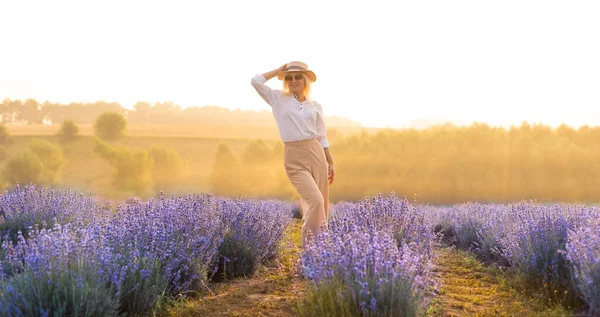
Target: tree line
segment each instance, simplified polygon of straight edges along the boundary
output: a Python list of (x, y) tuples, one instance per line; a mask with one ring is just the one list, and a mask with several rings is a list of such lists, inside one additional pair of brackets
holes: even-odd
[[(331, 132), (330, 143), (336, 166), (336, 181), (330, 188), (331, 201), (355, 201), (381, 192), (386, 193), (393, 191), (397, 194), (423, 203), (450, 204), (470, 201), (489, 202), (512, 202), (524, 199), (551, 202), (570, 202), (593, 203), (600, 201), (600, 127), (582, 127), (577, 129), (564, 125), (554, 129), (545, 125), (523, 123), (519, 126), (513, 126), (508, 129), (477, 123), (467, 126), (442, 125), (423, 130), (408, 129), (400, 130), (384, 130), (374, 134), (364, 134), (345, 137)], [(283, 166), (283, 145), (279, 144), (272, 149), (257, 141), (250, 145), (240, 157), (235, 157), (225, 145), (221, 145), (216, 155), (211, 182), (215, 191), (222, 194), (242, 194), (269, 197), (286, 197), (295, 196), (295, 192), (287, 180)]]
[(287, 178), (283, 163), (284, 145), (279, 141), (272, 147), (262, 140), (254, 140), (245, 147), (240, 155), (236, 157), (226, 144), (220, 144), (215, 155), (214, 162), (210, 178), (210, 183), (214, 194), (232, 197), (237, 196), (248, 196), (260, 198), (273, 198), (286, 200), (298, 198), (293, 187)]
[[(123, 138), (127, 122), (122, 114), (115, 112), (106, 112), (99, 116), (94, 124), (95, 138), (95, 154), (105, 159), (112, 167), (112, 184), (115, 189), (143, 196), (156, 196), (162, 191), (169, 191), (176, 186), (187, 174), (187, 164), (175, 150), (169, 147), (161, 146), (153, 146), (148, 150), (134, 149), (121, 145), (113, 145), (109, 142)], [(68, 120), (63, 122), (56, 134), (60, 143), (39, 139), (33, 139), (25, 150), (19, 151), (9, 151), (9, 147), (12, 142), (11, 138), (5, 126), (0, 123), (0, 187), (11, 187), (15, 184), (25, 184), (32, 183), (50, 186), (59, 184), (61, 171), (66, 162), (63, 152), (63, 147), (79, 138), (79, 127), (72, 121)]]
[[(407, 129), (397, 130), (387, 129), (374, 134), (364, 133), (358, 135), (344, 136), (332, 129), (328, 132), (337, 171), (336, 180), (330, 189), (331, 201), (355, 201), (377, 193), (394, 191), (398, 195), (414, 199), (422, 203), (449, 204), (469, 201), (490, 202), (510, 202), (527, 199), (551, 202), (571, 202), (594, 203), (599, 202), (600, 174), (600, 127), (583, 126), (577, 129), (564, 125), (554, 128), (545, 125), (524, 123), (507, 129), (478, 123), (467, 126), (440, 125), (423, 130)], [(280, 142), (270, 145), (262, 140), (253, 140), (237, 155), (224, 143), (217, 148), (210, 177), (211, 191), (217, 195), (289, 199), (296, 199), (297, 195), (287, 178), (283, 164), (284, 145)], [(109, 141), (121, 137), (127, 123), (121, 114), (108, 112), (96, 121), (96, 153), (108, 161), (113, 168), (113, 185), (117, 189), (146, 194), (158, 188), (174, 188), (186, 175), (186, 164), (175, 150), (164, 148), (154, 148), (147, 151), (112, 145)], [(32, 178), (43, 183), (54, 183), (64, 161), (59, 147), (36, 141), (23, 153), (12, 153), (7, 146), (11, 139), (4, 127), (0, 124), (0, 162), (4, 161), (3, 178), (14, 182), (18, 170), (24, 175), (20, 179)], [(76, 138), (77, 128), (74, 123), (65, 122), (59, 131), (61, 143)]]
[[(100, 115), (106, 112), (114, 112), (122, 114), (130, 124), (196, 124), (200, 125), (267, 126), (274, 126), (275, 122), (269, 109), (262, 111), (233, 110), (215, 106), (202, 106), (182, 107), (172, 102), (137, 102), (132, 109), (127, 109), (115, 102), (73, 103), (65, 104), (45, 102), (40, 103), (34, 99), (28, 99), (24, 101), (5, 99), (0, 104), (0, 123), (20, 123), (24, 124), (61, 123), (65, 121), (72, 121), (78, 124), (93, 124)], [(362, 126), (358, 123), (341, 117), (331, 116), (326, 119), (336, 126)]]
[(439, 126), (420, 131), (414, 130), (384, 131), (371, 135), (351, 136), (333, 143), (333, 151), (337, 155), (338, 183), (333, 192), (340, 199), (348, 199), (393, 190), (397, 193), (411, 197), (416, 194), (418, 201), (436, 203), (452, 203), (470, 201), (509, 202), (524, 199), (533, 199), (542, 201), (599, 202), (600, 168), (600, 127), (583, 126), (577, 129), (564, 125), (554, 129), (546, 125), (523, 123), (519, 126), (513, 126), (508, 129), (477, 123), (461, 127), (449, 125)]

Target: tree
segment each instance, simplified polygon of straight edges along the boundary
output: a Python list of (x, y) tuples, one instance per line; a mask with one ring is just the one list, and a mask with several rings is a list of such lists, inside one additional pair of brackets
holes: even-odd
[(272, 151), (263, 139), (252, 141), (252, 142), (246, 146), (242, 155), (242, 160), (244, 164), (250, 167), (260, 164), (267, 163), (272, 157)]
[(274, 145), (272, 151), (272, 159), (270, 165), (270, 173), (272, 173), (270, 187), (267, 191), (271, 194), (268, 195), (283, 200), (293, 198), (297, 193), (289, 180), (283, 163), (285, 147), (281, 141), (277, 141)]
[(22, 105), (19, 110), (18, 115), (18, 119), (23, 120), (30, 124), (37, 123), (42, 123), (43, 117), (42, 118), (41, 105), (34, 99), (27, 99)]
[(242, 154), (242, 164), (243, 168), (242, 183), (247, 187), (247, 193), (254, 197), (264, 197), (268, 195), (269, 188), (272, 188), (272, 184), (274, 180), (273, 170), (271, 162), (273, 158), (273, 150), (262, 140), (256, 140), (247, 145)]
[(42, 140), (34, 140), (28, 149), (13, 156), (7, 161), (2, 172), (3, 177), (10, 185), (16, 182), (24, 184), (32, 182), (37, 184), (48, 185), (56, 183), (65, 160), (62, 151), (60, 147), (48, 141)]
[(66, 161), (63, 154), (61, 147), (46, 140), (34, 139), (30, 146), (30, 150), (38, 156), (43, 167), (41, 179), (43, 184), (54, 184), (57, 180), (61, 170)]
[(274, 145), (272, 151), (272, 158), (275, 160), (281, 160), (281, 162), (282, 162), (284, 155), (284, 146), (282, 142), (281, 141), (277, 141)]
[(26, 150), (11, 157), (6, 163), (2, 171), (2, 178), (10, 185), (15, 184), (13, 183), (27, 184), (31, 182), (38, 184), (42, 183), (42, 176), (41, 176), (43, 168), (40, 158), (36, 154), (29, 150)]
[(1, 145), (0, 146), (0, 162), (4, 161), (8, 156), (8, 151), (5, 146)]
[(0, 144), (4, 145), (8, 144), (10, 136), (6, 128), (3, 124), (0, 124)]
[(148, 152), (140, 149), (132, 150), (126, 146), (113, 147), (104, 141), (96, 138), (96, 143), (95, 152), (107, 160), (114, 168), (113, 181), (113, 185), (119, 189), (126, 190), (130, 190), (140, 195), (146, 194), (153, 187), (151, 169), (153, 165), (152, 159), (148, 154)]
[(174, 149), (165, 147), (154, 146), (148, 151), (153, 161), (152, 176), (157, 191), (162, 190), (169, 190), (175, 186), (184, 178), (186, 170), (186, 163)]
[(94, 129), (97, 136), (103, 139), (108, 140), (114, 140), (119, 138), (123, 136), (127, 123), (123, 115), (119, 113), (115, 112), (106, 112), (99, 116), (94, 125)]
[(138, 101), (133, 107), (135, 111), (130, 112), (128, 116), (129, 121), (134, 124), (140, 124), (151, 123), (152, 109), (150, 103)]
[(224, 144), (219, 144), (219, 146), (215, 158), (214, 163), (210, 177), (210, 180), (213, 192), (218, 195), (234, 196), (240, 194), (242, 190), (240, 172), (240, 167), (229, 147)]
[(73, 121), (69, 120), (65, 120), (61, 126), (61, 127), (57, 134), (62, 141), (71, 141), (75, 139), (78, 135), (79, 129), (75, 123)]

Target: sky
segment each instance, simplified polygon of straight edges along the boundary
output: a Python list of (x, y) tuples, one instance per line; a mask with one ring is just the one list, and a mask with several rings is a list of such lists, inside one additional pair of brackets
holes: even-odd
[[(254, 74), (267, 72), (293, 60), (304, 61), (318, 75), (313, 87), (313, 97), (322, 105), (325, 114), (346, 117), (369, 127), (407, 127), (419, 120), (448, 121), (466, 125), (474, 121), (504, 126), (525, 121), (555, 126), (564, 123), (574, 126), (600, 124), (600, 1), (507, 0), (499, 1), (426, 1), (311, 1), (212, 0), (208, 1), (126, 1), (5, 0), (0, 2), (0, 99), (28, 99), (65, 103), (73, 102), (116, 101), (129, 109), (137, 101), (159, 102), (172, 101), (184, 107), (212, 105), (243, 110), (271, 110), (249, 84)], [(281, 88), (281, 81), (272, 78), (267, 84), (276, 89)]]

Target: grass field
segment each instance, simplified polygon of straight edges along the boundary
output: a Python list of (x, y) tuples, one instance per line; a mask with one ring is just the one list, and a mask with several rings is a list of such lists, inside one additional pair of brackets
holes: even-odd
[[(131, 136), (160, 137), (193, 137), (208, 138), (231, 139), (254, 139), (277, 140), (279, 139), (278, 131), (276, 126), (253, 126), (251, 125), (240, 127), (224, 125), (170, 125), (148, 124), (140, 124), (136, 125), (128, 125), (126, 135)], [(60, 128), (59, 124), (48, 125), (34, 124), (29, 125), (6, 125), (9, 134), (17, 136), (46, 136), (55, 134)], [(347, 127), (329, 127), (330, 133), (338, 133), (346, 136), (360, 133), (364, 131), (370, 133), (382, 130), (377, 128)], [(80, 124), (78, 126), (81, 135), (85, 136), (94, 134), (93, 125), (89, 124)]]
[[(125, 145), (133, 149), (142, 149), (147, 150), (153, 146), (168, 146), (177, 151), (187, 164), (188, 175), (174, 191), (183, 193), (200, 192), (205, 192), (210, 190), (208, 179), (211, 172), (215, 154), (219, 144), (223, 143), (229, 146), (234, 155), (239, 155), (250, 141), (246, 139), (223, 139), (192, 137), (153, 137), (129, 136), (112, 143)], [(60, 187), (67, 187), (87, 192), (91, 192), (96, 195), (113, 199), (122, 199), (135, 194), (116, 190), (111, 185), (111, 176), (114, 170), (105, 159), (94, 153), (95, 142), (93, 136), (82, 136), (76, 141), (61, 145), (66, 161), (59, 180)], [(26, 149), (32, 139), (37, 138), (52, 141), (59, 141), (53, 136), (14, 136), (12, 144), (8, 148), (10, 152), (17, 152)], [(276, 141), (266, 141), (269, 145), (273, 145)]]
[[(252, 141), (262, 138), (270, 147), (280, 140), (277, 127), (253, 126), (235, 127), (221, 125), (217, 126), (163, 125), (131, 125), (127, 127), (125, 137), (110, 143), (114, 145), (124, 145), (130, 148), (147, 150), (154, 146), (170, 147), (179, 153), (187, 165), (187, 177), (171, 190), (177, 193), (210, 192), (209, 178), (219, 144), (227, 144), (235, 157), (239, 157), (247, 145)], [(115, 189), (111, 184), (111, 176), (113, 169), (107, 161), (94, 152), (94, 133), (92, 125), (78, 125), (80, 137), (75, 141), (61, 144), (66, 161), (57, 186), (72, 188), (111, 199), (123, 199), (137, 194)], [(13, 137), (7, 149), (10, 154), (26, 149), (34, 138), (43, 139), (59, 143), (56, 133), (61, 125), (7, 125), (8, 132)], [(346, 136), (364, 132), (373, 132), (378, 129), (366, 129), (350, 127), (336, 127), (331, 129), (331, 135)]]
[(428, 316), (527, 316), (531, 317), (570, 316), (571, 314), (558, 305), (549, 308), (543, 301), (523, 292), (519, 292), (514, 284), (518, 283), (515, 278), (493, 267), (485, 266), (470, 253), (452, 248), (442, 248), (436, 264), (436, 271), (441, 280), (440, 296), (435, 301), (428, 312)]

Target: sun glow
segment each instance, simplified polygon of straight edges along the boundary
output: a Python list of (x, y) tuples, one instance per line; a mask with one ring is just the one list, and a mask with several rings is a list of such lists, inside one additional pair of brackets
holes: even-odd
[[(517, 124), (524, 120), (549, 124), (600, 125), (599, 103), (600, 43), (591, 39), (598, 38), (600, 6), (597, 2), (504, 1), (500, 4), (471, 1), (391, 4), (385, 1), (349, 2), (345, 6), (317, 1), (303, 1), (302, 14), (306, 20), (285, 18), (293, 9), (291, 5), (275, 1), (192, 2), (106, 1), (95, 3), (62, 0), (53, 2), (37, 1), (3, 2), (0, 6), (0, 36), (4, 48), (0, 52), (0, 98), (25, 99), (66, 103), (74, 101), (116, 101), (129, 108), (138, 100), (153, 102), (170, 100), (184, 107), (209, 105), (254, 110), (269, 109), (248, 84), (254, 74), (269, 71), (291, 60), (304, 60), (319, 78), (313, 87), (314, 96), (323, 106), (326, 115), (337, 115), (360, 121), (366, 126), (399, 127), (426, 122), (450, 121), (456, 123), (486, 122), (495, 125)], [(275, 79), (268, 84), (280, 89), (281, 83)]]

